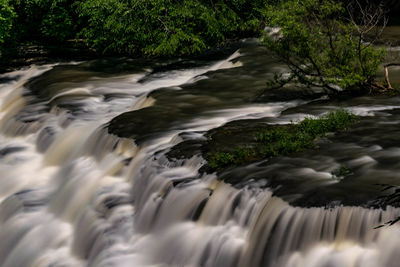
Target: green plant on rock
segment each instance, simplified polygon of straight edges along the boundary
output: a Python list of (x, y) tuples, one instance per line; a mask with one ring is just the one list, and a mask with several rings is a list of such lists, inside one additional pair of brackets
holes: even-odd
[(306, 149), (314, 148), (316, 139), (322, 137), (327, 133), (345, 130), (350, 126), (350, 124), (356, 121), (357, 117), (344, 109), (334, 110), (319, 118), (308, 117), (298, 123), (293, 123), (286, 125), (279, 125), (271, 126), (259, 132), (255, 136), (256, 145), (250, 146), (238, 147), (231, 152), (219, 151), (207, 154), (207, 159), (211, 168), (216, 169), (222, 169), (231, 166), (241, 165), (263, 159), (280, 156), (288, 156)]
[(311, 136), (315, 137), (322, 134), (329, 132), (334, 132), (338, 130), (345, 129), (356, 119), (356, 116), (350, 113), (345, 110), (338, 110), (334, 112), (329, 112), (328, 114), (321, 118), (314, 119), (310, 117), (305, 118), (304, 120), (300, 122), (298, 126), (303, 132), (308, 134)]
[(210, 166), (210, 167), (215, 169), (232, 165), (235, 163), (235, 159), (233, 154), (226, 152), (216, 152), (218, 153), (208, 155), (208, 163)]
[(331, 172), (332, 176), (332, 178), (337, 179), (343, 179), (344, 177), (352, 174), (351, 169), (344, 165), (340, 165), (340, 167)]
[(258, 156), (256, 150), (250, 147), (238, 147), (232, 152), (218, 152), (214, 154), (209, 154), (208, 157), (208, 162), (210, 167), (215, 169), (223, 167), (227, 167), (233, 165), (240, 165), (247, 162), (251, 162), (255, 160)]

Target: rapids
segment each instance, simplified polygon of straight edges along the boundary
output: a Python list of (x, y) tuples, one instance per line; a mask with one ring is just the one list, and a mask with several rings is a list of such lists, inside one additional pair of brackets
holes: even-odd
[[(400, 151), (396, 129), (400, 121), (398, 97), (374, 99), (362, 97), (337, 103), (328, 103), (320, 99), (292, 99), (259, 103), (252, 101), (274, 72), (286, 70), (261, 48), (251, 45), (228, 55), (220, 56), (220, 60), (207, 59), (170, 62), (150, 62), (119, 60), (63, 63), (29, 67), (0, 75), (0, 266), (8, 267), (45, 266), (198, 267), (203, 266), (226, 267), (280, 266), (285, 267), (358, 267), (397, 266), (400, 259), (400, 225), (374, 228), (400, 216), (400, 209), (392, 206), (376, 207), (369, 205), (380, 188), (374, 185), (380, 183), (399, 185)], [(309, 151), (292, 158), (282, 158), (231, 170), (223, 175), (235, 177), (236, 184), (222, 181), (220, 175), (198, 172), (205, 162), (201, 155), (172, 161), (166, 155), (171, 148), (185, 140), (202, 140), (206, 131), (236, 120), (256, 120), (271, 124), (286, 123), (308, 116), (318, 116), (338, 106), (342, 106), (363, 117), (361, 127), (321, 146), (320, 152)], [(342, 164), (352, 167), (353, 176), (338, 179), (331, 172)], [(345, 198), (353, 194), (358, 203), (347, 203)], [(319, 192), (323, 192), (327, 199), (314, 201)]]

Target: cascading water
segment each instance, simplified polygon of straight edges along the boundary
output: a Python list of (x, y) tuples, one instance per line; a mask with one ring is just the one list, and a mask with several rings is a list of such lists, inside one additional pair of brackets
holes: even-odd
[[(241, 267), (258, 266), (315, 267), (396, 266), (400, 259), (400, 228), (397, 224), (390, 227), (374, 228), (399, 216), (400, 209), (388, 207), (384, 210), (340, 205), (327, 208), (322, 207), (302, 208), (293, 206), (273, 194), (273, 189), (268, 187), (268, 179), (251, 180), (241, 186), (233, 186), (218, 180), (217, 174), (201, 174), (198, 169), (206, 163), (200, 154), (189, 159), (170, 161), (165, 153), (184, 139), (202, 139), (204, 132), (233, 120), (246, 119), (274, 118), (276, 123), (287, 122), (292, 117), (301, 117), (304, 113), (281, 115), (284, 110), (309, 103), (302, 100), (258, 104), (245, 102), (247, 91), (234, 93), (234, 85), (222, 80), (220, 86), (226, 90), (217, 91), (206, 85), (213, 73), (224, 76), (237, 67), (246, 66), (246, 56), (237, 52), (227, 59), (187, 69), (177, 69), (154, 72), (147, 68), (122, 75), (91, 72), (81, 66), (87, 63), (38, 66), (3, 74), (0, 90), (1, 111), (0, 116), (0, 266), (10, 267), (25, 266), (189, 266)], [(146, 124), (152, 124), (151, 133), (138, 134), (139, 143), (134, 139), (119, 137), (108, 132), (107, 123), (116, 116), (128, 111), (143, 114), (156, 112)], [(254, 87), (262, 87), (266, 77), (281, 67), (270, 62), (270, 73), (265, 74), (265, 63), (241, 77)], [(374, 110), (382, 111), (399, 107), (383, 105), (381, 109), (368, 106), (363, 111), (359, 106), (349, 107), (359, 113)], [(314, 185), (329, 176), (329, 172), (313, 170)], [(159, 110), (178, 114), (165, 120)], [(185, 91), (184, 86), (200, 86), (199, 90), (191, 88)], [(176, 101), (167, 101), (165, 96), (177, 97)], [(253, 82), (248, 75), (256, 76), (258, 80)], [(31, 93), (36, 89), (47, 94)], [(256, 56), (249, 54), (251, 61)]]

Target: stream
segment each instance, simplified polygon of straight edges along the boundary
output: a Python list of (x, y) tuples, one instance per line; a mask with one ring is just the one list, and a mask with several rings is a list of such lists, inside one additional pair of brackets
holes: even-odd
[[(121, 267), (269, 267), (397, 267), (400, 260), (400, 223), (379, 227), (400, 216), (399, 203), (378, 202), (378, 197), (393, 193), (400, 184), (400, 98), (396, 96), (362, 96), (344, 99), (328, 100), (321, 89), (307, 87), (308, 95), (286, 88), (284, 92), (268, 92), (261, 101), (254, 101), (275, 73), (288, 70), (252, 40), (246, 40), (236, 48), (193, 59), (155, 60), (113, 58), (81, 62), (67, 62), (44, 65), (34, 65), (0, 75), (0, 267), (116, 266)], [(311, 116), (317, 117), (339, 108), (344, 108), (361, 117), (355, 126), (320, 142), (317, 149), (307, 150), (289, 157), (280, 157), (233, 168), (215, 174), (199, 171), (207, 163), (199, 152), (188, 158), (172, 159), (166, 154), (184, 141), (203, 141), (207, 131), (231, 123), (239, 122), (269, 124), (286, 124)], [(341, 175), (335, 172), (343, 166), (349, 171)], [(395, 187), (385, 191), (381, 189), (388, 185)]]

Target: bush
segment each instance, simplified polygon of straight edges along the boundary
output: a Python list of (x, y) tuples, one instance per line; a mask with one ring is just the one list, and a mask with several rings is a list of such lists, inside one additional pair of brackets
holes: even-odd
[(290, 79), (295, 78), (302, 83), (315, 86), (321, 86), (334, 91), (338, 91), (338, 86), (344, 89), (349, 89), (357, 87), (368, 87), (373, 82), (377, 70), (384, 57), (384, 51), (373, 47), (364, 41), (365, 33), (357, 31), (361, 28), (349, 21), (348, 15), (340, 2), (329, 0), (291, 0), (282, 2), (278, 5), (270, 5), (266, 13), (269, 26), (280, 27), (280, 34), (276, 36), (265, 35), (264, 44), (288, 65), (291, 70), (291, 75)]

